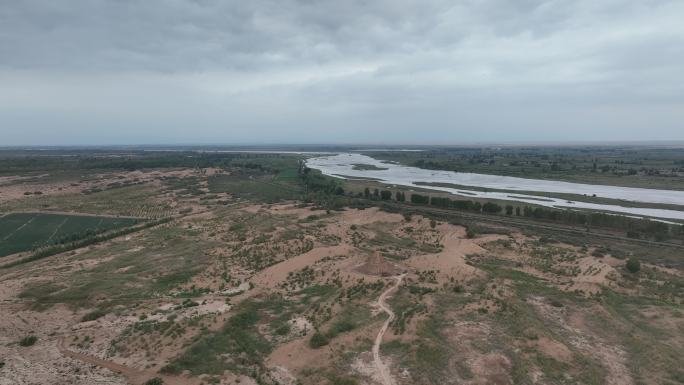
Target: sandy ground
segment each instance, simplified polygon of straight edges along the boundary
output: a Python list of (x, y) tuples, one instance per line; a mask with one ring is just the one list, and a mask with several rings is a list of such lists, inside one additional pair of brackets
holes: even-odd
[(462, 228), (444, 224), (439, 226), (438, 229), (442, 235), (441, 242), (443, 249), (440, 253), (415, 256), (408, 259), (403, 263), (407, 266), (417, 270), (437, 270), (438, 282), (442, 283), (446, 282), (452, 277), (460, 281), (479, 275), (478, 269), (467, 264), (464, 257), (469, 254), (482, 253), (486, 251), (478, 244), (487, 240), (475, 240), (465, 239), (465, 230)]
[(287, 278), (288, 273), (297, 271), (314, 264), (325, 257), (332, 257), (338, 255), (348, 255), (352, 250), (351, 246), (344, 244), (336, 246), (314, 248), (310, 251), (267, 268), (256, 274), (250, 281), (258, 288), (269, 288), (274, 289), (279, 284)]

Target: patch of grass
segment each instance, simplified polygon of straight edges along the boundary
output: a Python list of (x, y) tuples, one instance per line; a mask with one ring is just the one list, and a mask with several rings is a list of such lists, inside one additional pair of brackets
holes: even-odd
[(262, 368), (263, 358), (271, 351), (272, 347), (265, 337), (259, 333), (258, 324), (272, 312), (276, 312), (283, 307), (287, 305), (281, 297), (272, 296), (261, 300), (247, 300), (236, 307), (235, 313), (226, 323), (220, 331), (215, 333), (206, 333), (200, 336), (191, 346), (162, 369), (162, 372), (176, 374), (188, 369), (193, 375), (207, 374), (219, 375), (228, 370), (258, 378), (258, 374)]
[(132, 245), (130, 242), (114, 242), (106, 248), (96, 248), (74, 257), (80, 260), (103, 260), (92, 268), (85, 270), (76, 270), (57, 282), (37, 281), (27, 286), (20, 295), (22, 298), (33, 299), (35, 305), (47, 305), (57, 303), (66, 303), (76, 307), (97, 307), (104, 310), (117, 303), (134, 300), (152, 298), (176, 289), (203, 268), (209, 259), (203, 250), (213, 246), (211, 241), (196, 242), (196, 238), (187, 236), (182, 227), (171, 225), (150, 229)]
[(300, 290), (294, 294), (301, 296), (300, 303), (306, 305), (311, 303), (315, 301), (325, 301), (332, 297), (338, 292), (338, 287), (331, 285), (313, 285)]
[(274, 328), (274, 332), (275, 334), (280, 336), (284, 336), (290, 333), (291, 329), (290, 323), (284, 322)]
[(303, 191), (297, 179), (285, 178), (278, 178), (273, 175), (252, 173), (247, 175), (221, 175), (215, 176), (209, 179), (209, 190), (213, 193), (219, 193), (226, 192), (243, 198), (270, 203), (286, 200), (299, 199), (302, 195)]
[(330, 384), (331, 385), (357, 385), (358, 381), (352, 377), (345, 376), (334, 374), (328, 376), (328, 380)]
[(18, 211), (45, 210), (70, 211), (84, 213), (129, 216), (141, 218), (155, 219), (167, 216), (172, 212), (171, 207), (155, 199), (159, 192), (158, 188), (148, 185), (136, 185), (112, 189), (87, 195), (79, 194), (50, 195), (32, 196), (27, 198), (0, 203), (0, 210), (5, 212)]
[(406, 287), (401, 287), (397, 293), (390, 299), (390, 304), (396, 315), (396, 317), (391, 326), (396, 334), (403, 334), (406, 329), (406, 324), (412, 319), (414, 315), (427, 311), (427, 306), (419, 299), (417, 295), (420, 295), (421, 291), (417, 292), (417, 293), (412, 290), (413, 285)]

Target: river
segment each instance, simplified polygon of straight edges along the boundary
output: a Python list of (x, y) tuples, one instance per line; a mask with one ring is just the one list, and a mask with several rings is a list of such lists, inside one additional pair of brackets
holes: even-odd
[[(310, 168), (319, 170), (325, 175), (346, 179), (362, 178), (371, 178), (385, 184), (420, 188), (451, 193), (456, 195), (522, 202), (549, 207), (605, 211), (639, 217), (648, 217), (675, 220), (684, 220), (684, 211), (643, 207), (628, 207), (617, 204), (601, 204), (553, 197), (553, 193), (560, 194), (574, 194), (634, 202), (629, 206), (644, 203), (684, 205), (684, 191), (637, 188), (603, 185), (598, 185), (481, 174), (429, 170), (381, 161), (365, 155), (354, 153), (342, 153), (333, 155), (313, 157), (306, 160), (306, 164)], [(521, 193), (482, 191), (445, 186), (446, 184), (489, 189), (549, 193), (543, 197)], [(355, 168), (355, 165), (368, 165), (378, 169)], [(441, 184), (441, 186), (425, 186), (420, 183)]]

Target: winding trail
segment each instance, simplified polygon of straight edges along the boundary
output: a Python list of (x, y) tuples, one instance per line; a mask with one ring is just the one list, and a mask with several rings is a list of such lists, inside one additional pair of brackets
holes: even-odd
[(390, 324), (396, 316), (389, 306), (385, 301), (388, 296), (399, 287), (405, 275), (406, 274), (402, 274), (393, 278), (396, 278), (396, 283), (390, 288), (381, 294), (378, 300), (378, 305), (383, 311), (389, 315), (376, 337), (372, 350), (374, 362), (382, 383), (384, 385), (394, 385), (395, 383), (391, 376), (389, 368), (382, 362), (380, 355), (380, 346), (384, 336)]

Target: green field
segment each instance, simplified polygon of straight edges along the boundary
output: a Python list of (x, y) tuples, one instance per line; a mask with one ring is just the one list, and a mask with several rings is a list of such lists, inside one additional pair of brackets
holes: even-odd
[(254, 173), (250, 174), (220, 175), (213, 177), (209, 179), (209, 189), (211, 193), (217, 193), (228, 192), (241, 198), (250, 199), (257, 201), (273, 203), (281, 200), (296, 199), (300, 198), (303, 192), (301, 188), (296, 170), (286, 170), (275, 175), (269, 174), (260, 174)]
[(138, 222), (138, 219), (126, 218), (102, 217), (36, 213), (15, 213), (0, 217), (0, 257), (2, 257), (19, 252), (31, 250), (43, 246), (82, 238), (86, 236), (105, 231), (132, 225)]

